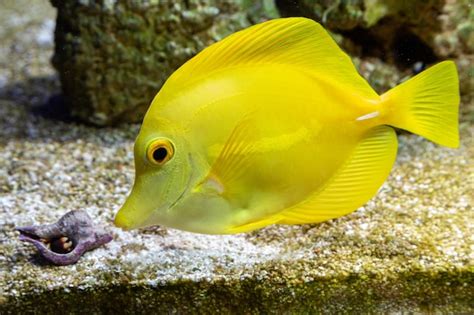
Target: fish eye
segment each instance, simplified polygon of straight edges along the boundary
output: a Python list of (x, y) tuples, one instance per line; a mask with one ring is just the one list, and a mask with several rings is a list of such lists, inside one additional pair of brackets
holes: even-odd
[(173, 157), (174, 153), (174, 148), (172, 144), (169, 140), (163, 139), (158, 139), (153, 141), (148, 145), (147, 152), (147, 158), (149, 162), (155, 165), (163, 165)]

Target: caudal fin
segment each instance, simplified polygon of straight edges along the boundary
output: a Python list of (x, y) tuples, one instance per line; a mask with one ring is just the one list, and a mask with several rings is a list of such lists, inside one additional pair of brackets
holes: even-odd
[(459, 104), (459, 88), (457, 71), (455, 64), (451, 61), (444, 61), (428, 69), (390, 90), (381, 96), (382, 100), (385, 117), (387, 124), (415, 133), (441, 145), (454, 148), (459, 146), (458, 118)]

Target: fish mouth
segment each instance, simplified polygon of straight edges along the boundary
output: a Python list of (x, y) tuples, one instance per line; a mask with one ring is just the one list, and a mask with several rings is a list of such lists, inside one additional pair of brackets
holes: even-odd
[(123, 229), (124, 230), (130, 230), (160, 224), (160, 218), (163, 214), (170, 213), (175, 206), (188, 194), (192, 187), (192, 181), (194, 176), (192, 159), (190, 154), (189, 156), (189, 160), (191, 167), (191, 173), (186, 182), (185, 187), (179, 195), (173, 202), (164, 204), (149, 212), (150, 207), (144, 206), (140, 199), (142, 199), (139, 193), (140, 189), (134, 188), (122, 207), (120, 209), (114, 219), (114, 225)]
[(115, 226), (120, 228), (123, 230), (127, 231), (132, 229), (136, 227), (135, 226), (134, 222), (128, 219), (126, 215), (123, 214), (123, 212), (124, 206), (122, 206), (116, 215), (114, 219), (114, 224)]
[[(114, 220), (114, 225), (126, 231), (139, 228), (144, 228), (149, 226), (158, 225), (160, 220), (157, 218), (160, 214), (165, 213), (169, 213), (176, 204), (186, 195), (187, 189), (184, 189), (183, 191), (175, 201), (169, 204), (162, 205), (162, 206), (152, 211), (150, 215), (146, 216), (142, 221), (134, 220), (126, 213), (139, 213), (147, 210), (145, 209), (141, 209), (142, 211), (136, 208), (131, 209), (127, 207), (127, 202), (124, 204), (117, 214)], [(136, 215), (133, 216), (136, 217)]]

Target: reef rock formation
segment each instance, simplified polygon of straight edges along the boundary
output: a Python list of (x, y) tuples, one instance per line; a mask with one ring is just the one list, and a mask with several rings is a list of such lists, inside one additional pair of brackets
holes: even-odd
[(166, 79), (176, 68), (205, 47), (229, 34), (275, 14), (275, 9), (265, 1), (246, 1), (242, 0), (224, 1), (213, 0), (145, 1), (128, 1), (78, 0), (66, 1), (52, 0), (53, 5), (58, 9), (55, 43), (56, 47), (53, 62), (59, 74), (66, 103), (74, 116), (97, 125), (107, 125), (122, 121), (133, 122), (140, 121), (154, 96)]

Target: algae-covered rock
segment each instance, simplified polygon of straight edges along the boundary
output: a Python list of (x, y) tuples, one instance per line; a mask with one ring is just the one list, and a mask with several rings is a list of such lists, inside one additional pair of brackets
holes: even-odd
[(66, 1), (52, 0), (53, 5), (58, 9), (56, 33), (56, 48), (53, 62), (60, 75), (61, 82), (66, 101), (74, 116), (99, 125), (106, 125), (121, 121), (136, 122), (141, 120), (152, 99), (168, 76), (179, 66), (203, 48), (229, 34), (267, 17), (275, 16), (275, 9), (270, 1), (255, 1), (237, 0), (227, 1), (205, 0), (155, 1), (126, 1), (78, 0)]
[(304, 16), (309, 17), (321, 23), (334, 34), (340, 44), (355, 60), (356, 65), (362, 62), (378, 73), (374, 76), (365, 68), (365, 73), (370, 83), (375, 83), (375, 90), (382, 92), (400, 83), (399, 79), (405, 79), (426, 67), (442, 60), (451, 59), (457, 63), (460, 81), (460, 91), (465, 104), (461, 109), (461, 118), (473, 121), (474, 117), (467, 114), (472, 112), (474, 100), (474, 6), (471, 0), (435, 0), (423, 1), (373, 0), (337, 1), (315, 0), (277, 0), (276, 3), (283, 16)]
[(445, 1), (441, 0), (419, 1), (377, 0), (339, 0), (335, 1), (321, 0), (277, 0), (276, 2), (283, 15), (290, 16), (305, 16), (320, 21), (329, 28), (335, 30), (350, 30), (358, 27), (369, 28), (373, 26), (383, 19), (393, 19), (399, 24), (406, 23), (420, 29), (420, 33), (430, 34), (434, 31), (421, 32), (421, 29), (428, 29), (438, 23), (432, 19), (432, 13), (436, 10), (441, 9)]
[[(461, 95), (466, 99), (467, 105), (474, 109), (474, 3), (470, 0), (447, 0), (439, 18), (443, 29), (435, 35), (433, 48), (435, 53), (442, 58), (455, 58), (459, 70)], [(467, 109), (461, 108), (462, 112), (467, 112)], [(474, 121), (474, 116), (471, 116), (471, 120)]]
[(471, 0), (459, 0), (457, 1), (449, 0), (443, 8), (439, 17), (442, 27), (442, 32), (436, 33), (434, 49), (439, 56), (446, 56), (459, 55), (465, 53), (474, 53), (474, 6)]
[(323, 24), (326, 28), (344, 36), (340, 42), (341, 46), (353, 56), (366, 57), (375, 57), (389, 63), (395, 64), (402, 69), (410, 67), (417, 62), (428, 64), (435, 62), (437, 58), (432, 50), (433, 38), (441, 29), (441, 21), (437, 18), (444, 5), (444, 0), (416, 1), (399, 1), (395, 0), (383, 1), (379, 0), (327, 1), (323, 0), (313, 1), (299, 0), (296, 7), (293, 1), (281, 0), (276, 3), (284, 16), (296, 16), (301, 15), (309, 17)]
[[(469, 105), (474, 96), (473, 16), (474, 10), (468, 0), (454, 1), (432, 0), (428, 1), (364, 0), (349, 1), (265, 0), (253, 1), (243, 0), (221, 1), (214, 0), (170, 1), (118, 1), (84, 0), (63, 1), (51, 0), (58, 9), (54, 65), (58, 69), (66, 102), (75, 117), (100, 125), (114, 124), (122, 121), (139, 122), (154, 96), (168, 76), (179, 66), (205, 47), (230, 33), (262, 20), (279, 16), (306, 16), (320, 22), (338, 38), (338, 43), (355, 58), (356, 65), (360, 60), (369, 67), (364, 68), (366, 76), (377, 91), (383, 92), (399, 83), (401, 78), (405, 78), (443, 59), (455, 59), (459, 68), (461, 93)], [(377, 73), (372, 75), (368, 69), (374, 69)], [(468, 112), (462, 107), (461, 114)]]

